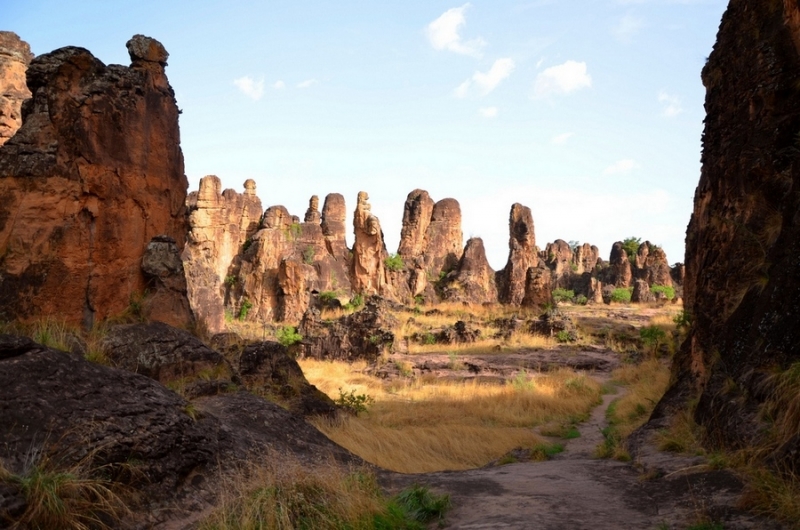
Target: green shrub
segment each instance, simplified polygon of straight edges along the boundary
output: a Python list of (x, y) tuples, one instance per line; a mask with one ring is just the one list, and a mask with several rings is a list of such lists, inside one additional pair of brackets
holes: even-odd
[(585, 295), (581, 294), (582, 295), (577, 296), (575, 300), (575, 303), (579, 305), (585, 305), (588, 303), (588, 299)]
[(575, 295), (574, 291), (561, 288), (553, 289), (553, 299), (557, 302), (565, 302), (574, 300)]
[(250, 248), (253, 242), (251, 238), (247, 238), (243, 244), (242, 249), (243, 254), (245, 252)]
[(405, 265), (402, 258), (399, 254), (392, 254), (384, 260), (385, 267), (391, 271), (399, 271), (404, 269)]
[(242, 303), (239, 311), (238, 318), (239, 321), (244, 321), (253, 305), (249, 300), (245, 299)]
[(632, 292), (632, 288), (615, 288), (611, 294), (611, 301), (619, 303), (630, 303), (631, 299)]
[(642, 244), (641, 238), (629, 237), (624, 239), (622, 243), (624, 249), (629, 259), (632, 257), (637, 255), (638, 249)]
[(291, 326), (280, 327), (276, 332), (276, 337), (279, 343), (287, 347), (291, 346), (302, 341), (302, 336), (297, 331), (295, 327)]
[(674, 322), (678, 328), (684, 328), (688, 329), (691, 324), (691, 318), (689, 314), (686, 310), (682, 310), (677, 313), (673, 319), (673, 323)]
[(362, 294), (358, 293), (353, 296), (348, 303), (343, 306), (346, 310), (350, 311), (354, 311), (358, 309), (364, 305), (364, 299)]
[(657, 326), (647, 326), (641, 328), (639, 331), (641, 340), (653, 353), (657, 352), (659, 345), (665, 341), (667, 337), (667, 333), (661, 328)]
[(422, 294), (418, 294), (414, 296), (414, 301), (416, 305), (424, 305), (425, 301), (425, 299), (423, 295)]
[(340, 406), (346, 411), (354, 415), (357, 415), (362, 412), (367, 412), (370, 406), (373, 405), (375, 400), (367, 394), (355, 394), (355, 390), (351, 390), (348, 394), (339, 387), (339, 392), (340, 396), (335, 401), (336, 404)]
[(669, 301), (675, 298), (675, 291), (673, 287), (669, 286), (657, 285), (653, 285), (650, 290), (654, 295), (660, 293), (664, 294)]
[(334, 300), (338, 298), (338, 293), (335, 291), (322, 291), (319, 295), (319, 300), (324, 304), (330, 304)]
[(567, 330), (561, 330), (556, 333), (556, 340), (561, 343), (565, 343), (574, 341), (576, 339), (575, 335), (571, 332)]
[(225, 285), (230, 287), (236, 284), (238, 279), (235, 275), (229, 275), (225, 277), (224, 283)]
[(309, 245), (304, 249), (302, 253), (302, 257), (303, 263), (310, 265), (313, 264), (315, 255), (315, 250), (313, 246)]

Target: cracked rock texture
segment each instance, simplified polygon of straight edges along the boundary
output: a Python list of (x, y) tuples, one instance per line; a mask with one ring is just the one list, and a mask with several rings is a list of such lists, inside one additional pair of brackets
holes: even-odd
[(171, 236), (180, 250), (186, 237), (185, 204), (187, 182), (179, 140), (178, 107), (164, 71), (167, 54), (159, 42), (137, 34), (128, 42), (132, 66), (105, 65), (84, 48), (66, 47), (33, 59), (27, 72), (27, 83), (33, 98), (24, 104), (22, 127), (0, 149), (0, 318), (27, 320), (53, 315), (70, 323), (91, 326), (93, 322), (123, 312), (132, 297), (143, 292), (147, 282), (140, 265), (148, 243), (157, 235)]
[(26, 84), (26, 70), (33, 56), (27, 43), (23, 41), (14, 33), (6, 31), (0, 31), (0, 147), (15, 134), (22, 124), (22, 103), (31, 97), (31, 93)]

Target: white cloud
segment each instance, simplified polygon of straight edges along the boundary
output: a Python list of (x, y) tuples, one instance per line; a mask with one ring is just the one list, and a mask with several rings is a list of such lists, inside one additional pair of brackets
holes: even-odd
[(587, 66), (585, 62), (578, 62), (570, 60), (560, 65), (548, 68), (538, 75), (534, 84), (533, 98), (541, 98), (561, 94), (568, 94), (584, 88), (590, 88), (592, 85), (592, 78), (587, 72)]
[(484, 117), (489, 118), (495, 118), (498, 114), (498, 108), (493, 106), (492, 107), (488, 107), (482, 108), (479, 109), (479, 113)]
[(616, 26), (612, 29), (612, 33), (618, 41), (627, 43), (631, 41), (632, 37), (639, 33), (644, 25), (644, 20), (629, 14), (625, 14), (619, 21)]
[(629, 172), (640, 167), (638, 163), (634, 160), (630, 159), (624, 159), (616, 162), (607, 168), (603, 171), (603, 175), (608, 176), (619, 174), (624, 174)]
[(575, 134), (571, 132), (566, 132), (568, 133), (563, 133), (556, 136), (552, 138), (551, 142), (555, 145), (563, 145)]
[(297, 84), (297, 87), (303, 89), (311, 87), (313, 85), (318, 83), (318, 79), (307, 79)]
[(658, 93), (658, 100), (662, 107), (662, 116), (669, 118), (673, 118), (683, 112), (680, 99), (677, 95), (671, 95), (663, 90)]
[(481, 37), (467, 41), (463, 41), (459, 33), (460, 30), (466, 23), (464, 12), (471, 4), (467, 3), (460, 7), (449, 9), (439, 17), (428, 25), (426, 29), (426, 35), (433, 48), (437, 50), (448, 50), (456, 53), (478, 57), (486, 43)]
[(264, 88), (264, 82), (263, 78), (257, 82), (249, 76), (244, 76), (244, 77), (236, 79), (233, 82), (239, 89), (243, 93), (252, 99), (257, 101), (263, 96)]
[(467, 80), (457, 87), (455, 91), (456, 97), (462, 98), (466, 97), (474, 86), (480, 96), (485, 96), (491, 92), (505, 79), (509, 77), (515, 68), (515, 62), (510, 58), (502, 58), (495, 61), (491, 68), (485, 73), (477, 71), (473, 74), (472, 78)]
[(274, 89), (278, 90), (283, 89), (286, 87), (286, 86), (284, 82), (285, 81), (279, 80), (272, 85)]

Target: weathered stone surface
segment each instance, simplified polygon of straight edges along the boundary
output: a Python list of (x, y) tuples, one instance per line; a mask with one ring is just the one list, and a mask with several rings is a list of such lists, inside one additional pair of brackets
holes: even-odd
[(683, 286), (685, 279), (686, 269), (683, 263), (678, 262), (673, 265), (670, 271), (670, 273), (674, 286)]
[(603, 283), (596, 278), (591, 278), (589, 285), (589, 291), (587, 295), (586, 295), (589, 303), (600, 304), (604, 302), (603, 295)]
[(481, 238), (470, 238), (467, 242), (463, 254), (455, 272), (448, 275), (442, 289), (442, 296), (444, 300), (473, 303), (496, 303), (498, 299), (497, 287), (495, 278), (496, 274), (490, 266), (487, 259), (483, 242)]
[[(676, 381), (656, 410), (652, 421), (657, 421), (675, 405), (701, 391), (695, 418), (706, 430), (708, 440), (730, 447), (750, 447), (775, 426), (759, 424), (758, 409), (766, 399), (776, 401), (769, 376), (800, 362), (800, 224), (800, 165), (796, 154), (800, 115), (800, 100), (796, 97), (800, 71), (800, 6), (795, 2), (754, 2), (731, 0), (722, 20), (716, 44), (701, 75), (706, 88), (706, 112), (701, 178), (695, 194), (694, 209), (687, 231), (686, 246), (685, 309), (693, 318), (690, 333), (676, 356), (673, 368)], [(800, 471), (800, 461), (783, 460), (784, 470)], [(779, 433), (788, 443), (793, 433)]]
[(181, 249), (187, 230), (184, 212), (187, 184), (179, 141), (178, 108), (161, 64), (135, 59), (131, 67), (103, 64), (83, 48), (66, 47), (33, 59), (27, 73), (28, 86), (34, 97), (24, 105), (22, 128), (0, 148), (0, 257), (0, 318), (30, 319), (54, 314), (68, 322), (89, 325), (123, 311), (134, 293), (142, 293), (147, 283), (140, 266), (148, 242), (159, 234), (169, 235)]
[(358, 195), (357, 205), (354, 214), (354, 230), (355, 240), (353, 250), (352, 273), (351, 277), (353, 290), (366, 295), (375, 295), (384, 293), (385, 279), (385, 268), (384, 261), (387, 256), (379, 220), (371, 212), (371, 207), (368, 201), (369, 197), (367, 193), (362, 191)]
[(577, 339), (576, 326), (570, 317), (554, 307), (541, 315), (539, 319), (530, 323), (530, 333), (548, 336), (554, 336), (562, 332), (568, 333), (568, 340), (572, 341)]
[(671, 269), (667, 261), (666, 255), (662, 248), (658, 247), (647, 241), (640, 245), (636, 257), (634, 270), (632, 272), (634, 277), (645, 280), (649, 285), (653, 285), (672, 286)]
[(321, 320), (316, 309), (310, 308), (303, 317), (298, 330), (303, 337), (302, 346), (303, 355), (310, 358), (351, 361), (363, 359), (369, 362), (375, 361), (387, 347), (391, 347), (395, 339), (393, 329), (399, 324), (388, 310), (394, 307), (391, 302), (375, 295), (367, 299), (363, 308), (353, 314), (344, 316), (333, 322), (325, 322)]
[(531, 210), (527, 207), (515, 202), (511, 209), (509, 223), (510, 236), (509, 241), (509, 256), (505, 269), (497, 273), (499, 296), (500, 302), (512, 305), (520, 305), (525, 295), (525, 288), (528, 268), (537, 266), (539, 261), (535, 243), (534, 225)]
[(416, 189), (408, 194), (404, 207), (401, 232), (398, 253), (405, 261), (411, 261), (423, 255), (426, 249), (425, 237), (433, 214), (434, 203), (426, 190)]
[(172, 388), (179, 389), (190, 395), (195, 394), (192, 385), (201, 380), (214, 380), (226, 383), (238, 380), (229, 362), (219, 353), (211, 349), (198, 339), (189, 333), (160, 322), (115, 326), (110, 329), (103, 341), (103, 347), (110, 360), (119, 368), (146, 376)]
[(15, 134), (22, 124), (22, 103), (31, 97), (31, 93), (26, 84), (26, 70), (33, 57), (28, 44), (20, 39), (15, 33), (0, 30), (0, 147)]
[(477, 341), (481, 335), (481, 330), (471, 326), (466, 322), (459, 320), (453, 325), (445, 328), (436, 333), (436, 340), (438, 343), (451, 344), (472, 343)]
[(553, 286), (551, 271), (546, 267), (541, 262), (539, 266), (529, 268), (526, 275), (524, 297), (520, 305), (527, 307), (535, 307), (542, 308), (553, 303), (553, 298), (552, 294)]
[(238, 369), (242, 380), (247, 389), (260, 395), (273, 396), (287, 405), (290, 411), (305, 416), (323, 415), (332, 416), (338, 411), (332, 400), (307, 381), (298, 363), (289, 355), (286, 347), (276, 342), (260, 342), (247, 345), (241, 353)]
[(317, 195), (313, 195), (309, 201), (309, 207), (306, 212), (304, 218), (304, 222), (309, 223), (321, 223), (321, 215), (319, 211), (319, 198)]
[(426, 230), (424, 248), (425, 269), (436, 275), (441, 271), (449, 272), (455, 269), (462, 255), (463, 235), (461, 228), (461, 214), (459, 202), (451, 198), (447, 198), (436, 202), (433, 208), (430, 222)]
[(224, 329), (224, 309), (227, 292), (236, 287), (226, 280), (230, 277), (235, 277), (239, 267), (239, 256), (255, 235), (262, 213), (261, 200), (255, 195), (255, 182), (250, 179), (244, 183), (244, 193), (240, 194), (230, 189), (223, 191), (221, 181), (217, 176), (209, 175), (201, 179), (199, 189), (189, 216), (190, 230), (187, 243), (182, 256), (185, 268), (190, 302), (197, 318), (212, 332), (218, 332)]
[(608, 268), (605, 270), (606, 276), (604, 283), (613, 285), (617, 287), (630, 287), (633, 276), (630, 261), (624, 248), (622, 242), (614, 242), (610, 255)]
[(174, 326), (189, 326), (194, 324), (194, 316), (189, 305), (185, 273), (179, 250), (174, 239), (165, 235), (159, 235), (152, 239), (146, 248), (142, 261), (142, 270), (147, 280), (149, 295), (146, 300), (145, 313), (149, 319), (159, 321)]
[(650, 290), (650, 286), (646, 280), (638, 279), (634, 281), (633, 290), (631, 296), (631, 302), (640, 303), (647, 303), (655, 301), (655, 297)]
[(548, 243), (542, 253), (545, 257), (545, 263), (552, 271), (554, 282), (554, 287), (568, 288), (571, 280), (573, 259), (573, 254), (572, 250), (567, 242), (558, 238), (552, 243)]

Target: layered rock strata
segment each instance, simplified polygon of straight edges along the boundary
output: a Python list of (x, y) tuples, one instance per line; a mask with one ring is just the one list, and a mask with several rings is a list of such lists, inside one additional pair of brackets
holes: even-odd
[(185, 218), (186, 180), (179, 140), (178, 107), (164, 71), (168, 54), (158, 41), (137, 34), (127, 43), (132, 66), (105, 65), (83, 48), (66, 47), (33, 59), (27, 72), (27, 83), (33, 98), (24, 105), (22, 127), (0, 149), (0, 318), (28, 320), (48, 315), (90, 328), (94, 322), (122, 312), (133, 297), (142, 294), (148, 283), (140, 267), (148, 243), (157, 235), (167, 235), (182, 249), (188, 229)]

